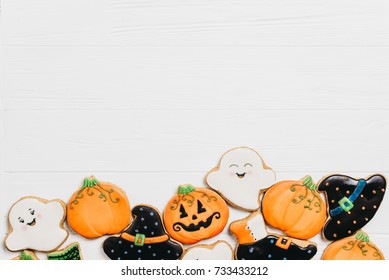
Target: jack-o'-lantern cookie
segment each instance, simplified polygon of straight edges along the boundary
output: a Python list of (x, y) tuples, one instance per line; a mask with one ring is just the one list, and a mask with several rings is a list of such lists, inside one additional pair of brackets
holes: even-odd
[(317, 247), (315, 243), (309, 241), (292, 238), (285, 236), (280, 236), (276, 234), (269, 234), (266, 230), (265, 224), (262, 215), (259, 210), (257, 210), (244, 219), (238, 220), (231, 223), (230, 230), (236, 237), (238, 241), (238, 244), (235, 250), (235, 259), (240, 260), (310, 260), (317, 252)]
[(225, 241), (220, 240), (212, 244), (202, 244), (196, 245), (186, 249), (184, 253), (181, 258), (183, 260), (234, 260), (234, 254), (232, 249), (230, 245)]
[(309, 175), (298, 181), (291, 180), (278, 182), (268, 189), (264, 195), (262, 201), (262, 212), (266, 222), (270, 225), (283, 231), (286, 235), (300, 239), (308, 239), (319, 233), (324, 225), (326, 218), (326, 207), (325, 203), (317, 191), (317, 187)]
[(229, 209), (225, 201), (215, 192), (209, 189), (195, 187), (191, 185), (180, 185), (177, 192), (167, 204), (164, 213), (164, 220), (165, 226), (169, 234), (176, 240), (186, 244), (193, 244), (205, 239), (213, 237), (222, 232), (228, 222), (229, 214)]
[(50, 200), (30, 196), (32, 197), (24, 197), (17, 201), (11, 208), (8, 215), (9, 232), (5, 239), (5, 245), (9, 251), (19, 251), (27, 249), (44, 252), (56, 250), (68, 237), (68, 232), (64, 227), (64, 222), (66, 215), (66, 204), (61, 200), (57, 199), (49, 201)]
[(118, 236), (108, 237), (103, 244), (103, 250), (108, 257), (113, 260), (178, 260), (184, 251), (182, 245), (170, 238), (170, 237), (166, 232), (159, 211), (153, 207), (148, 205), (138, 205), (133, 208), (132, 213), (134, 215), (134, 219), (131, 225), (123, 232)]
[(368, 235), (362, 231), (358, 231), (355, 235), (338, 240), (328, 245), (323, 254), (322, 257), (323, 260), (384, 260), (383, 253), (377, 248), (375, 244), (370, 241)]
[(115, 234), (121, 232), (130, 223), (131, 217), (130, 205), (125, 192), (119, 187), (111, 183), (98, 181), (95, 177), (92, 176), (84, 179), (83, 186), (76, 191), (69, 200), (67, 207), (67, 222), (72, 229), (80, 235), (87, 238), (96, 238), (105, 235)]
[(319, 184), (318, 190), (325, 192), (327, 200), (328, 209), (327, 209), (329, 217), (322, 231), (325, 238), (329, 240), (338, 240), (353, 234), (367, 224), (373, 218), (379, 207), (383, 199), (386, 188), (386, 179), (381, 175), (377, 174), (365, 179), (357, 179), (344, 175), (333, 175), (323, 178)]
[(228, 151), (222, 156), (218, 166), (209, 171), (205, 178), (205, 181), (209, 187), (219, 193), (230, 205), (244, 210), (253, 211), (259, 208), (259, 194), (269, 187), (275, 182), (276, 178), (274, 171), (266, 165), (261, 156), (253, 149), (246, 147), (239, 147)]
[(81, 252), (80, 244), (77, 242), (73, 242), (67, 246), (63, 249), (53, 252), (49, 253), (47, 257), (49, 261), (50, 260), (82, 260), (83, 258)]

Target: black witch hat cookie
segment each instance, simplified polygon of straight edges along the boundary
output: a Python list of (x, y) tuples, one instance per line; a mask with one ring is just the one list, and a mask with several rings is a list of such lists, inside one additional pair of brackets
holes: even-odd
[(373, 218), (379, 207), (383, 199), (386, 188), (386, 180), (382, 175), (376, 174), (366, 179), (357, 179), (344, 175), (333, 175), (323, 178), (319, 184), (318, 190), (325, 192), (328, 208), (328, 219), (323, 229), (323, 234), (326, 239), (331, 240), (338, 240), (342, 238), (347, 237), (355, 233), (365, 225)]
[(134, 219), (131, 225), (123, 232), (118, 236), (108, 237), (103, 244), (103, 249), (105, 253), (110, 259), (117, 260), (175, 260), (179, 259), (183, 252), (183, 248), (181, 244), (171, 239), (164, 228), (159, 211), (148, 205), (138, 205), (133, 208), (132, 212)]
[(244, 219), (238, 220), (231, 223), (230, 230), (236, 237), (238, 241), (238, 244), (235, 250), (235, 259), (240, 260), (310, 260), (317, 252), (317, 247), (315, 243), (305, 240), (301, 240), (284, 236), (280, 236), (276, 234), (269, 234), (266, 230), (265, 224), (261, 212), (257, 210)]

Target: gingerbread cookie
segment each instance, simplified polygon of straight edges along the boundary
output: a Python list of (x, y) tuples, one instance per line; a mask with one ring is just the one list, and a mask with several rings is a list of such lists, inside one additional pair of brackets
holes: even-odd
[(246, 147), (240, 147), (227, 151), (222, 157), (218, 166), (209, 171), (205, 178), (207, 185), (212, 189), (216, 191), (231, 205), (244, 210), (253, 211), (259, 208), (259, 199), (260, 193), (269, 187), (275, 182), (276, 178), (274, 171), (266, 165), (261, 156), (253, 149)]
[(322, 256), (322, 260), (384, 260), (383, 253), (377, 248), (375, 244), (370, 241), (368, 235), (362, 231), (358, 231), (355, 235), (348, 237), (342, 239), (334, 242), (327, 246)]
[(326, 239), (331, 240), (338, 240), (353, 234), (367, 224), (373, 218), (379, 207), (383, 199), (386, 188), (386, 179), (381, 175), (377, 174), (365, 179), (357, 179), (344, 175), (333, 175), (323, 178), (319, 184), (318, 190), (325, 192), (327, 200), (328, 209), (327, 209), (329, 217), (323, 229), (323, 234)]
[(138, 205), (133, 208), (132, 214), (134, 215), (134, 219), (131, 225), (123, 232), (118, 236), (110, 237), (103, 242), (103, 249), (105, 253), (110, 259), (117, 260), (178, 260), (182, 254), (183, 250), (182, 245), (170, 238), (170, 237), (166, 232), (159, 211), (152, 206), (144, 205)]
[(56, 199), (51, 201), (36, 197), (24, 197), (17, 201), (11, 208), (8, 216), (9, 232), (5, 239), (5, 245), (9, 251), (18, 251), (27, 249), (45, 252), (56, 250), (68, 237), (68, 232), (64, 227), (64, 222), (66, 215), (66, 205), (62, 200)]
[(326, 218), (326, 207), (325, 203), (317, 191), (317, 187), (309, 175), (298, 181), (291, 180), (278, 182), (268, 189), (264, 195), (262, 201), (262, 212), (266, 222), (270, 225), (283, 231), (286, 235), (300, 239), (308, 239), (319, 233), (324, 225)]
[(70, 199), (67, 206), (68, 214), (67, 220), (70, 227), (81, 236), (88, 238), (96, 238), (105, 235), (115, 234), (121, 232), (130, 223), (131, 217), (131, 212), (129, 202), (125, 192), (119, 187), (110, 183), (98, 181), (95, 177), (92, 176), (84, 179), (83, 186), (74, 193)]
[(12, 259), (13, 260), (39, 260), (39, 259), (36, 254), (32, 251), (28, 250), (23, 250), (21, 254), (18, 256)]
[(183, 260), (234, 260), (234, 254), (230, 245), (225, 241), (220, 240), (210, 245), (204, 244), (196, 245), (186, 249), (184, 253), (181, 258)]
[(74, 242), (65, 247), (64, 249), (49, 253), (47, 257), (48, 257), (48, 260), (82, 260), (83, 258), (81, 254), (81, 250), (80, 245), (78, 242)]
[(177, 192), (167, 204), (164, 213), (164, 221), (166, 229), (171, 236), (176, 240), (185, 244), (193, 244), (205, 239), (213, 237), (222, 232), (228, 222), (229, 214), (229, 209), (225, 201), (215, 192), (209, 189), (195, 187), (191, 185), (180, 185)]
[(275, 234), (269, 234), (266, 230), (265, 224), (262, 216), (259, 210), (257, 210), (244, 219), (238, 220), (231, 223), (230, 230), (237, 238), (238, 244), (235, 250), (235, 259), (240, 260), (310, 260), (317, 252), (317, 247), (315, 243), (303, 240), (300, 240), (284, 236), (280, 236)]

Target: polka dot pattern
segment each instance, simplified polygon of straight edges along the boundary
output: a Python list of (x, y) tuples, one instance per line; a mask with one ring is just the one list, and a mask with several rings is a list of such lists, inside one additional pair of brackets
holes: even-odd
[(299, 246), (293, 242), (292, 242), (287, 250), (286, 250), (275, 245), (277, 241), (280, 237), (272, 235), (268, 235), (268, 236), (252, 244), (239, 244), (236, 253), (236, 258), (239, 260), (308, 260), (312, 258), (317, 252), (317, 247), (313, 244), (309, 244), (308, 246), (304, 247)]
[[(354, 207), (346, 212), (343, 211), (339, 214), (329, 218), (324, 227), (323, 232), (326, 239), (331, 240), (338, 240), (353, 234), (367, 224), (373, 217), (377, 211), (383, 199), (386, 187), (386, 181), (384, 177), (378, 174), (376, 174), (366, 179), (366, 184), (357, 198), (353, 201)], [(317, 189), (326, 193), (327, 200), (329, 211), (336, 209), (339, 205), (338, 201), (345, 197), (349, 198), (354, 192), (360, 180), (344, 175), (332, 175), (322, 180)]]
[[(108, 257), (113, 260), (160, 260), (164, 259), (169, 260), (176, 260), (182, 255), (183, 251), (182, 246), (169, 238), (167, 241), (158, 243), (146, 244), (142, 246), (136, 246), (134, 243), (120, 237), (110, 237), (105, 240), (103, 244), (103, 250)], [(135, 218), (133, 222), (125, 232), (133, 236), (137, 234), (141, 234), (145, 235), (145, 238), (156, 237), (167, 235), (164, 229), (159, 212), (155, 209), (149, 206), (143, 205), (139, 205), (134, 208), (132, 212)]]

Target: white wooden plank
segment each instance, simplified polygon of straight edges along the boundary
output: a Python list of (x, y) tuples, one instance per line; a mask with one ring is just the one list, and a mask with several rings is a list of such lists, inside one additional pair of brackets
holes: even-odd
[(192, 46), (239, 46), (280, 45), (284, 46), (297, 45), (340, 45), (344, 46), (363, 45), (389, 45), (387, 13), (389, 3), (385, 0), (376, 0), (366, 1), (362, 0), (346, 1), (342, 0), (314, 1), (301, 0), (292, 2), (281, 0), (255, 1), (257, 0), (205, 1), (192, 0), (188, 1), (174, 0), (165, 1), (125, 0), (70, 0), (66, 1), (40, 0), (2, 0), (2, 41), (8, 45), (133, 45), (143, 46), (147, 45)]
[(83, 48), (55, 47), (5, 47), (3, 51), (3, 93), (6, 110), (24, 110), (71, 109), (84, 110), (97, 109), (134, 110), (151, 109), (189, 109), (225, 110), (234, 109), (244, 110), (261, 109), (267, 110), (292, 109), (300, 110), (361, 109), (389, 109), (389, 80), (386, 75), (389, 71), (389, 52), (387, 47), (367, 48), (363, 47), (351, 48), (329, 48), (325, 47), (305, 48), (298, 47), (236, 48), (229, 47), (213, 48), (133, 48), (109, 47), (105, 48), (87, 47)]
[[(122, 187), (126, 191), (132, 206), (138, 204), (145, 203), (153, 205), (162, 212), (167, 202), (176, 190), (177, 185), (184, 182), (193, 184), (200, 187), (204, 186), (202, 182), (202, 174), (194, 173), (148, 173), (146, 176), (142, 173), (120, 173), (99, 172), (94, 174), (98, 179), (103, 180), (110, 181)], [(5, 177), (6, 185), (5, 189), (10, 189), (5, 198), (5, 204), (0, 205), (1, 216), (6, 216), (14, 201), (26, 195), (34, 195), (49, 198), (59, 198), (67, 202), (72, 193), (79, 187), (84, 177), (90, 175), (83, 172), (57, 173), (6, 173)], [(389, 255), (389, 228), (386, 222), (386, 214), (389, 210), (388, 198), (386, 197), (374, 218), (364, 229), (369, 235), (372, 241), (383, 251), (384, 255)], [(101, 249), (101, 245), (105, 237), (94, 240), (87, 240), (71, 232), (70, 236), (66, 243), (76, 241), (80, 242), (85, 259), (106, 259)], [(234, 246), (235, 240), (226, 227), (223, 233), (212, 239), (203, 241), (203, 243), (211, 243), (219, 239), (224, 239)], [(319, 235), (311, 239), (318, 244), (318, 252), (314, 259), (320, 259), (322, 252), (329, 243)], [(279, 173), (279, 180), (294, 179), (298, 179), (307, 174), (300, 172), (294, 173)], [(235, 210), (231, 208), (229, 223), (237, 219), (247, 216), (246, 212)], [(0, 228), (0, 236), (4, 236), (7, 231), (6, 219), (2, 219), (2, 225)], [(14, 257), (15, 253), (4, 251), (2, 255), (2, 259)], [(322, 173), (310, 173), (316, 183), (322, 177)], [(347, 174), (356, 178), (365, 176), (359, 173), (352, 172)], [(269, 232), (281, 233), (279, 231), (269, 228)], [(46, 258), (46, 255), (40, 254), (41, 258)]]
[(194, 110), (126, 111), (7, 111), (5, 127), (6, 155), (6, 171), (27, 171), (31, 172), (54, 171), (88, 171), (172, 172), (182, 172), (187, 171), (204, 172), (215, 166), (223, 152), (231, 148), (243, 145), (255, 148), (262, 154), (266, 162), (276, 171), (291, 172), (295, 171), (306, 172), (322, 171), (335, 172), (347, 171), (376, 172), (388, 170), (389, 160), (388, 134), (389, 116), (388, 111), (359, 111), (347, 110), (317, 111), (313, 110), (297, 111), (293, 110), (265, 111), (198, 111)]

